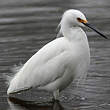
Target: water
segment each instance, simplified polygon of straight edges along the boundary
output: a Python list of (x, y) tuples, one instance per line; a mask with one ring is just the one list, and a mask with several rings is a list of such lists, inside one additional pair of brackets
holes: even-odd
[[(74, 90), (72, 83), (66, 90), (61, 93), (60, 102), (50, 103), (46, 102), (50, 100), (51, 95), (47, 93), (42, 92), (38, 93), (35, 89), (25, 93), (16, 95), (13, 99), (8, 99), (6, 94), (7, 88), (5, 84), (5, 79), (3, 78), (3, 74), (11, 74), (11, 70), (14, 65), (18, 65), (20, 63), (24, 63), (39, 49), (44, 45), (53, 39), (54, 39), (57, 33), (56, 28), (60, 20), (62, 14), (66, 9), (73, 8), (78, 9), (85, 13), (89, 21), (102, 31), (106, 35), (109, 37), (110, 33), (109, 31), (110, 29), (110, 0), (83, 0), (82, 1), (78, 0), (35, 0), (28, 1), (30, 0), (1, 0), (0, 7), (0, 75), (0, 110), (74, 110), (109, 110), (110, 108), (110, 66), (110, 41), (99, 37), (96, 33), (86, 28), (86, 30), (88, 37), (91, 50), (91, 64), (85, 84), (85, 90), (79, 87), (78, 90)], [(41, 104), (42, 100), (46, 103)]]

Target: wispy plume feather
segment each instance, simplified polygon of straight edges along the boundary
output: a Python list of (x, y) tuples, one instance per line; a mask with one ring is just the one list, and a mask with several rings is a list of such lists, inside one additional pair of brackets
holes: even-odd
[(17, 64), (19, 65), (14, 65), (10, 70), (12, 71), (9, 73), (3, 73), (3, 77), (5, 80), (6, 85), (9, 86), (9, 85), (11, 81), (14, 77), (17, 72), (20, 72), (18, 71), (22, 68), (23, 64), (21, 63)]
[(57, 27), (56, 31), (58, 31), (57, 37), (56, 38), (62, 37), (61, 26), (61, 22), (60, 22)]

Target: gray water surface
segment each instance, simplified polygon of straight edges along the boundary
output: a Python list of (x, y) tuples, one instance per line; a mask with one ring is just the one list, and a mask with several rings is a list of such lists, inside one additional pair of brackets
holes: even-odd
[(31, 90), (25, 93), (19, 94), (12, 98), (8, 99), (6, 92), (7, 91), (6, 80), (3, 76), (6, 74), (10, 75), (12, 69), (15, 65), (19, 65), (20, 63), (24, 64), (29, 58), (43, 46), (47, 43), (51, 41), (55, 38), (57, 34), (56, 30), (57, 26), (60, 21), (63, 12), (67, 9), (73, 8), (81, 10), (87, 17), (88, 21), (93, 24), (99, 29), (107, 36), (109, 37), (110, 33), (110, 1), (108, 0), (51, 0), (0, 0), (0, 110), (110, 110), (110, 40), (106, 40), (102, 38), (94, 32), (88, 29), (89, 28), (83, 29), (86, 31), (89, 41), (91, 52), (91, 65), (89, 69), (87, 78), (83, 88), (79, 88), (75, 91), (72, 84), (64, 91), (60, 94), (60, 102), (50, 103), (39, 103), (43, 101), (45, 102), (50, 100), (52, 96), (48, 93), (36, 91), (36, 89)]

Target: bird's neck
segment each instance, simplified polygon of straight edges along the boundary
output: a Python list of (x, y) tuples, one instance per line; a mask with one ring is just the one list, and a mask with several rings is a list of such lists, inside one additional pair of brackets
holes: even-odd
[(74, 27), (76, 26), (73, 27), (67, 24), (62, 24), (61, 29), (61, 33), (62, 31), (63, 36), (71, 40), (79, 40), (83, 38), (81, 38), (85, 33), (82, 29), (81, 27)]

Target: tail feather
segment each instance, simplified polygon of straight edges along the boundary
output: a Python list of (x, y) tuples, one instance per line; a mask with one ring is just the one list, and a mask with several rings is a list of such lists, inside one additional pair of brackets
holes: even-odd
[(19, 93), (25, 91), (29, 90), (33, 87), (24, 87), (26, 88), (17, 89), (13, 91), (9, 92), (11, 91), (9, 89), (7, 92), (8, 95), (13, 94)]
[[(6, 84), (9, 88), (8, 89), (7, 94), (13, 93), (17, 93), (21, 91), (24, 91), (30, 88), (23, 88), (18, 90), (14, 89), (17, 91), (10, 90), (13, 88), (10, 89), (10, 85), (12, 80), (14, 79), (16, 75), (20, 70), (22, 68), (23, 64), (20, 63), (19, 65), (14, 65), (12, 69), (11, 67), (11, 72), (9, 73), (3, 73), (2, 76), (4, 79)], [(16, 85), (16, 84), (15, 83), (15, 85)]]
[(11, 76), (7, 75), (5, 75), (6, 82), (9, 87), (7, 91), (7, 93), (8, 95), (13, 94), (19, 93), (23, 91), (26, 91), (32, 88), (31, 86), (26, 83), (24, 79), (25, 77), (24, 76), (20, 76), (21, 74), (20, 75), (21, 71), (20, 71), (23, 65), (24, 64), (19, 64), (18, 66), (16, 65), (11, 69), (12, 73)]

